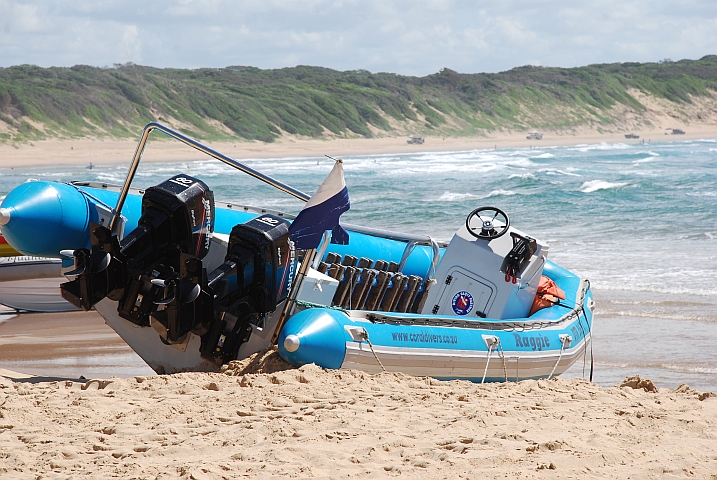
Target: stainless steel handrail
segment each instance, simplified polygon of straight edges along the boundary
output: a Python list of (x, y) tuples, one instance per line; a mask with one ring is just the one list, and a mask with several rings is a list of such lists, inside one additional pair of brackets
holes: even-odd
[[(297, 198), (306, 202), (310, 199), (309, 195), (288, 185), (249, 167), (238, 161), (221, 153), (198, 141), (158, 122), (151, 122), (144, 127), (125, 181), (121, 189), (118, 201), (109, 224), (109, 230), (114, 231), (121, 212), (150, 134), (154, 130), (158, 130), (168, 136), (184, 143), (218, 160)], [(363, 226), (348, 224), (342, 224), (347, 230), (395, 240), (409, 242), (406, 247), (402, 261), (402, 266), (405, 262), (416, 244), (431, 245), (433, 252), (433, 259), (426, 278), (430, 279), (440, 259), (440, 252), (439, 245), (430, 236), (422, 235), (415, 235), (372, 228)]]
[(188, 136), (157, 122), (151, 122), (144, 127), (124, 184), (120, 193), (115, 211), (108, 228), (113, 231), (122, 209), (148, 139), (150, 133), (155, 129), (200, 151), (222, 162), (240, 170), (262, 181), (303, 201), (308, 201), (310, 196), (294, 188), (253, 169), (215, 150)]
[(431, 279), (440, 260), (440, 246), (446, 247), (445, 242), (440, 244), (430, 236), (402, 233), (351, 224), (341, 224), (347, 230), (388, 239), (407, 242), (399, 267), (399, 271), (401, 271), (413, 250), (416, 245), (426, 245), (431, 247), (433, 255), (432, 261), (426, 276), (426, 281)]

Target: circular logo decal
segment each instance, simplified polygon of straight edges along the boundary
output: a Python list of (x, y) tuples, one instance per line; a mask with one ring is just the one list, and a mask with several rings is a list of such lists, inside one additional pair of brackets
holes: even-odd
[(458, 315), (466, 315), (472, 311), (474, 305), (474, 301), (472, 296), (469, 292), (465, 291), (461, 291), (456, 293), (452, 300), (452, 307), (454, 312)]

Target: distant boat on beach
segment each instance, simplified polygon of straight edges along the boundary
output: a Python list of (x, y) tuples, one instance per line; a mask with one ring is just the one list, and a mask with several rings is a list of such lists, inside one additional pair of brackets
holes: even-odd
[(542, 133), (535, 131), (534, 132), (530, 132), (526, 137), (526, 139), (530, 140), (533, 139), (538, 140), (542, 139)]
[(628, 139), (639, 139), (639, 135), (637, 135), (633, 133), (627, 133), (626, 135), (625, 133), (625, 138)]

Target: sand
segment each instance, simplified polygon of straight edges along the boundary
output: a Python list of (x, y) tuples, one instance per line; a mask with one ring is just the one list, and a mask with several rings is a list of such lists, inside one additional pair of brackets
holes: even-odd
[(226, 365), (222, 373), (190, 373), (156, 376), (95, 312), (69, 312), (57, 314), (21, 314), (0, 323), (0, 478), (25, 479), (48, 478), (218, 479), (287, 477), (308, 478), (633, 478), (717, 478), (717, 396), (682, 386), (670, 391), (637, 376), (609, 389), (581, 379), (559, 379), (483, 385), (460, 381), (447, 382), (388, 373), (373, 375), (357, 371), (330, 371), (312, 365), (296, 368), (287, 364), (272, 350)]
[(483, 385), (460, 381), (445, 382), (399, 374), (372, 375), (356, 371), (330, 371), (315, 366), (291, 367), (272, 350), (226, 365), (221, 373), (190, 373), (155, 376), (94, 311), (54, 314), (22, 314), (0, 323), (0, 478), (24, 479), (53, 478), (219, 479), (288, 477), (309, 478), (628, 478), (717, 478), (717, 395), (695, 391), (684, 385), (672, 390), (662, 388), (636, 376), (611, 389), (580, 379), (559, 379)]
[[(704, 123), (683, 127), (687, 133), (683, 135), (666, 135), (663, 127), (642, 131), (634, 131), (640, 135), (640, 140), (626, 140), (623, 133), (602, 133), (595, 129), (584, 128), (555, 132), (544, 132), (542, 140), (526, 140), (526, 132), (497, 132), (484, 137), (425, 137), (425, 143), (420, 145), (408, 145), (406, 136), (387, 137), (370, 139), (360, 138), (310, 139), (287, 136), (273, 143), (251, 142), (206, 142), (209, 146), (222, 153), (236, 159), (303, 157), (321, 157), (325, 155), (340, 157), (355, 155), (408, 153), (438, 151), (460, 151), (480, 149), (518, 148), (609, 143), (626, 143), (678, 141), (717, 138), (717, 124)], [(16, 145), (0, 144), (0, 168), (30, 167), (52, 165), (129, 164), (135, 152), (137, 142), (133, 140), (103, 140), (78, 139), (74, 140), (48, 140)], [(151, 136), (142, 158), (142, 162), (176, 162), (206, 159), (205, 155), (177, 141), (162, 138), (156, 133)]]
[(305, 478), (649, 478), (717, 478), (717, 398), (682, 387), (672, 390), (656, 390), (651, 382), (632, 379), (629, 386), (605, 389), (584, 380), (543, 380), (504, 384), (479, 385), (461, 381), (444, 382), (398, 374), (369, 375), (358, 371), (328, 371), (311, 364), (294, 370), (269, 351), (242, 362), (232, 362), (223, 373), (192, 373), (123, 379), (30, 383), (0, 379), (0, 478), (154, 478), (213, 479), (292, 477)]

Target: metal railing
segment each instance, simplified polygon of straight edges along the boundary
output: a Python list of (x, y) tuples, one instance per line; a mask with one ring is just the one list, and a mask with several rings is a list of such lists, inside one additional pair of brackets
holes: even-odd
[[(151, 122), (144, 127), (125, 181), (121, 189), (120, 194), (109, 225), (109, 229), (114, 231), (131, 186), (149, 137), (152, 131), (156, 130), (214, 158), (253, 177), (262, 181), (275, 188), (306, 202), (310, 199), (309, 195), (250, 167), (186, 135), (158, 122)], [(341, 224), (348, 230), (389, 239), (408, 242), (401, 263), (402, 267), (415, 246), (419, 244), (431, 246), (433, 251), (433, 259), (426, 277), (427, 281), (432, 276), (440, 258), (440, 251), (439, 246), (435, 240), (429, 236), (423, 235), (415, 235), (349, 224)]]
[(283, 183), (245, 165), (240, 162), (217, 151), (188, 136), (157, 122), (151, 122), (144, 127), (124, 184), (120, 193), (115, 211), (109, 226), (110, 230), (113, 229), (120, 214), (139, 164), (150, 133), (154, 130), (158, 130), (168, 136), (184, 143), (216, 159), (266, 183), (303, 201), (308, 201), (310, 196), (303, 192)]

